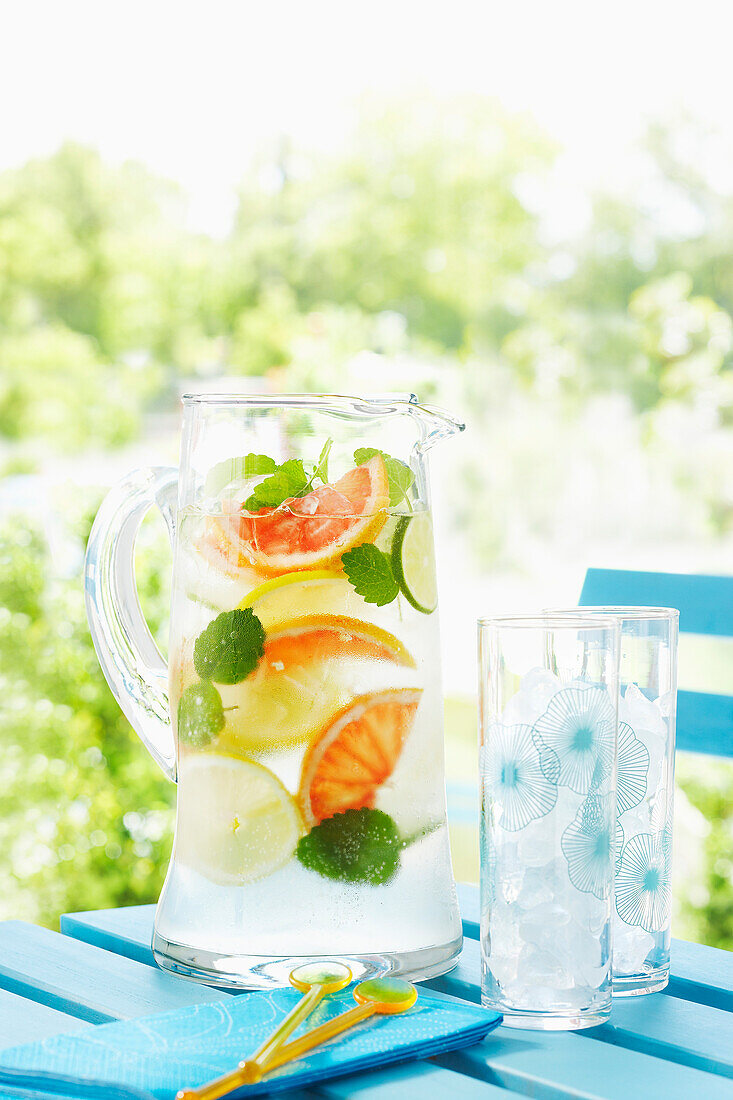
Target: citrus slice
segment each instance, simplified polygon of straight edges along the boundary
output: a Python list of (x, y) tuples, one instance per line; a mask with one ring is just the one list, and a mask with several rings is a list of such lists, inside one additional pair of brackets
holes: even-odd
[(337, 713), (322, 730), (307, 752), (302, 765), (299, 801), (304, 820), (310, 826), (345, 810), (372, 807), (379, 788), (392, 774), (412, 725), (421, 695), (421, 689), (403, 688), (361, 696)]
[(245, 754), (289, 750), (312, 739), (334, 713), (345, 707), (353, 696), (345, 661), (390, 662), (402, 667), (415, 668), (414, 658), (396, 636), (373, 624), (343, 616), (322, 615), (292, 621), (281, 628), (268, 630), (263, 656), (255, 672), (240, 684), (217, 686), (224, 708), (225, 724), (217, 743), (227, 751)]
[(178, 809), (175, 849), (179, 861), (219, 885), (241, 885), (264, 877), (288, 862), (303, 831), (302, 821), (295, 801), (276, 776), (266, 768), (254, 762), (212, 752), (183, 755), (179, 762)]
[(388, 480), (383, 459), (378, 454), (368, 462), (349, 471), (333, 485), (324, 485), (300, 498), (291, 498), (275, 509), (263, 509), (256, 513), (245, 513), (238, 517), (236, 534), (245, 557), (262, 572), (272, 575), (295, 571), (323, 568), (337, 561), (344, 551), (375, 536), (386, 520), (389, 497)]
[(373, 610), (355, 591), (342, 572), (334, 570), (314, 570), (289, 573), (269, 579), (250, 591), (239, 603), (240, 608), (251, 607), (267, 631), (290, 620), (316, 615), (342, 615), (357, 619)]
[(418, 512), (410, 516), (403, 517), (397, 525), (391, 549), (391, 562), (394, 575), (405, 597), (415, 609), (427, 615), (436, 610), (438, 597), (434, 558), (433, 526), (428, 512)]

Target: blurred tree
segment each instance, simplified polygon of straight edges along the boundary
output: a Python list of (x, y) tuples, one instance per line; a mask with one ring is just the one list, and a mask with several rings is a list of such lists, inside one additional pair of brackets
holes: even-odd
[[(91, 518), (87, 507), (75, 526), (56, 533), (63, 542), (63, 556), (76, 559), (76, 569), (63, 578), (54, 563), (59, 550), (27, 515), (6, 518), (0, 532), (0, 727), (3, 809), (0, 820), (0, 911), (3, 917), (20, 917), (56, 926), (60, 912), (156, 900), (170, 848), (174, 788), (157, 769), (130, 729), (104, 681), (88, 632), (78, 566)], [(168, 599), (165, 563), (168, 547), (154, 534), (143, 535), (143, 565), (138, 574), (142, 598), (152, 627), (164, 630)]]
[[(429, 363), (431, 398), (449, 386), (471, 418), (475, 446), (463, 475), (451, 483), (451, 502), (483, 565), (529, 573), (544, 567), (549, 550), (562, 555), (622, 526), (628, 540), (652, 529), (660, 542), (683, 529), (711, 539), (733, 531), (733, 370), (733, 197), (715, 186), (715, 140), (690, 120), (651, 128), (645, 150), (644, 185), (632, 193), (595, 195), (587, 223), (571, 240), (550, 237), (542, 203), (557, 151), (531, 121), (474, 96), (445, 103), (425, 96), (396, 104), (371, 101), (352, 143), (335, 156), (281, 145), (257, 164), (244, 184), (231, 236), (217, 242), (187, 229), (181, 190), (135, 164), (107, 165), (94, 150), (72, 144), (0, 177), (0, 455), (5, 473), (24, 473), (56, 451), (111, 447), (138, 437), (148, 411), (165, 406), (183, 376), (263, 374), (274, 388), (340, 389), (344, 365), (365, 351), (365, 378), (381, 363), (392, 388), (403, 388), (411, 363)], [(104, 684), (86, 631), (78, 566), (89, 517), (57, 542), (38, 481), (17, 482), (14, 499), (37, 497), (34, 521), (0, 514), (0, 736), (4, 799), (0, 825), (0, 882), (6, 913), (52, 922), (62, 910), (153, 899), (163, 876), (174, 793), (136, 742)], [(708, 901), (689, 905), (692, 934), (730, 943), (726, 918), (725, 795), (694, 773), (687, 795), (715, 824), (707, 848)], [(164, 549), (153, 541), (141, 558), (141, 581), (153, 622), (164, 622)], [(613, 464), (608, 462), (606, 435), (597, 428), (611, 414), (625, 425)], [(69, 552), (77, 557), (76, 573), (60, 566)], [(644, 497), (640, 469), (653, 487)]]

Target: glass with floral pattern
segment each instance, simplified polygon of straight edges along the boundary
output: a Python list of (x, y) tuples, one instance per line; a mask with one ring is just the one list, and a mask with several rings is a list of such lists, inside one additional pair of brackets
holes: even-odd
[(593, 1026), (608, 1020), (611, 1004), (611, 932), (614, 870), (617, 856), (615, 776), (620, 625), (614, 619), (539, 615), (487, 619), (479, 621), (479, 702), (481, 811), (481, 908), (482, 1002), (503, 1014), (506, 1026), (564, 1031)]
[(671, 935), (671, 873), (679, 611), (669, 608), (608, 606), (568, 610), (567, 615), (592, 618), (602, 614), (616, 617), (621, 623), (621, 636), (617, 803), (618, 831), (621, 845), (615, 883), (615, 906), (613, 930), (613, 993), (620, 997), (657, 992), (668, 985)]

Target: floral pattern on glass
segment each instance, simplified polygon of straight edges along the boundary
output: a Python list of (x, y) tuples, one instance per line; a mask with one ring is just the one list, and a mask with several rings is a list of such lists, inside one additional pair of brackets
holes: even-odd
[(570, 825), (564, 831), (561, 838), (561, 847), (567, 861), (569, 878), (578, 891), (593, 894), (600, 899), (607, 898), (611, 889), (612, 855), (620, 849), (621, 843), (618, 834), (612, 835), (610, 798), (591, 793), (583, 802)]
[(553, 809), (557, 800), (557, 787), (545, 774), (541, 765), (540, 754), (535, 746), (532, 727), (525, 724), (509, 726), (496, 724), (490, 729), (483, 755), (483, 776), (486, 793), (498, 810), (497, 823), (507, 830), (514, 831), (522, 829), (532, 820), (543, 817)]
[(640, 833), (630, 838), (624, 846), (621, 859), (621, 865), (616, 875), (616, 909), (621, 920), (630, 925), (640, 927), (651, 933), (658, 931), (666, 926), (670, 918), (671, 895), (670, 880), (670, 848), (664, 830), (656, 833)]
[(636, 735), (632, 727), (627, 722), (620, 722), (618, 728), (618, 740), (617, 761), (618, 765), (617, 786), (617, 813), (620, 815), (637, 806), (643, 799), (647, 789), (647, 779), (649, 767), (649, 752), (645, 745)]
[(536, 721), (534, 729), (545, 750), (551, 750), (557, 760), (557, 782), (582, 795), (599, 786), (611, 774), (614, 758), (616, 717), (614, 709), (605, 690), (593, 687), (570, 687), (558, 691), (551, 699), (543, 715)]

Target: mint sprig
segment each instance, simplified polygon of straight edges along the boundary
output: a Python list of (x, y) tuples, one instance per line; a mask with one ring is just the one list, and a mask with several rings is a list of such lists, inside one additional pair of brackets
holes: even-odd
[(197, 673), (201, 679), (226, 684), (236, 684), (245, 679), (256, 667), (264, 652), (265, 631), (259, 619), (250, 608), (237, 608), (219, 615), (197, 638), (194, 647), (194, 665)]
[(179, 699), (177, 718), (178, 737), (181, 742), (196, 748), (202, 748), (208, 745), (218, 734), (224, 726), (225, 720), (221, 697), (213, 684), (206, 680), (187, 687)]
[(394, 507), (404, 502), (409, 503), (407, 494), (415, 479), (415, 475), (409, 466), (403, 462), (378, 449), (370, 447), (361, 447), (354, 452), (354, 460), (357, 465), (362, 465), (377, 455), (381, 456), (384, 462), (388, 481), (390, 506)]
[(325, 485), (328, 481), (328, 463), (331, 450), (334, 442), (332, 438), (328, 438), (322, 449), (313, 472), (313, 478), (318, 477)]
[(204, 490), (206, 496), (215, 497), (228, 485), (233, 482), (245, 481), (253, 477), (271, 473), (277, 469), (277, 464), (275, 460), (266, 455), (250, 453), (244, 456), (231, 458), (217, 464), (210, 469), (207, 475)]
[(317, 479), (326, 485), (328, 477), (328, 461), (334, 439), (329, 438), (323, 446), (316, 464), (308, 471), (302, 459), (290, 459), (279, 465), (270, 460), (272, 467), (266, 471), (270, 475), (257, 485), (244, 503), (243, 508), (248, 511), (255, 512), (265, 508), (276, 508), (289, 499), (303, 497), (311, 491)]
[(286, 500), (303, 495), (308, 489), (311, 479), (305, 470), (303, 461), (299, 459), (291, 459), (276, 467), (275, 471), (256, 486), (252, 493), (246, 500), (243, 507), (248, 511), (255, 512), (263, 508), (276, 508)]
[(394, 576), (389, 556), (374, 544), (365, 542), (344, 553), (341, 558), (344, 571), (350, 583), (365, 602), (383, 606), (393, 601), (399, 593), (399, 586)]
[(383, 811), (368, 808), (346, 810), (322, 821), (297, 843), (296, 856), (303, 866), (325, 877), (351, 883), (382, 885), (390, 881), (399, 867), (402, 842), (394, 820)]

